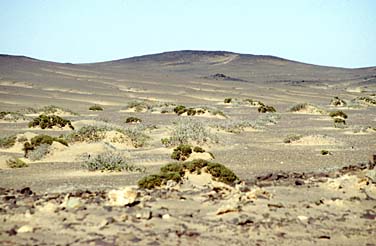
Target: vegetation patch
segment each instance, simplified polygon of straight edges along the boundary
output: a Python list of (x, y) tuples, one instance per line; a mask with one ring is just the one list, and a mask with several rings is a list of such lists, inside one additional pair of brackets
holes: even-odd
[(18, 120), (25, 120), (25, 116), (22, 114), (18, 112), (5, 111), (1, 111), (0, 114), (0, 120), (8, 121), (13, 122), (17, 121)]
[(7, 165), (11, 168), (21, 168), (28, 167), (28, 163), (27, 165), (25, 162), (18, 158), (12, 158), (6, 161)]
[(307, 103), (301, 103), (295, 105), (288, 110), (288, 112), (299, 113), (316, 114), (325, 114), (326, 112), (325, 110), (321, 109), (318, 107), (314, 105)]
[(334, 97), (330, 102), (331, 107), (332, 106), (339, 107), (344, 107), (348, 104), (346, 102), (338, 97)]
[(376, 99), (375, 99), (371, 97), (365, 96), (362, 96), (358, 97), (352, 100), (353, 102), (357, 102), (363, 104), (371, 106), (376, 106)]
[(142, 120), (136, 117), (129, 117), (126, 119), (126, 123), (141, 123), (142, 121)]
[(60, 117), (61, 116), (53, 115), (48, 115), (42, 114), (32, 120), (28, 125), (30, 128), (39, 126), (41, 129), (45, 129), (47, 128), (51, 129), (55, 126), (61, 128), (68, 126), (73, 130), (75, 129), (71, 123), (71, 121)]
[(191, 173), (195, 172), (199, 174), (203, 171), (207, 172), (212, 175), (215, 180), (231, 185), (235, 183), (239, 178), (229, 169), (223, 165), (218, 163), (214, 163), (199, 159), (190, 162), (180, 163), (171, 163), (161, 167), (159, 174), (155, 174), (147, 176), (138, 181), (139, 188), (150, 189), (158, 187), (167, 184), (167, 181), (172, 180), (178, 183), (181, 182), (184, 177), (185, 172), (189, 172)]
[(338, 118), (347, 119), (348, 117), (348, 115), (342, 111), (338, 110), (339, 111), (334, 111), (329, 113), (329, 116), (333, 118)]
[(346, 121), (342, 118), (334, 118), (334, 127), (337, 128), (345, 128), (346, 126)]
[(332, 153), (330, 151), (326, 150), (321, 150), (321, 155), (325, 155), (323, 156), (328, 155), (332, 155)]
[(182, 144), (178, 146), (173, 150), (173, 152), (170, 158), (180, 161), (184, 161), (188, 159), (193, 152), (198, 153), (204, 153), (205, 151), (204, 149), (198, 146), (193, 147), (190, 145), (186, 144)]
[(288, 135), (283, 141), (285, 143), (292, 143), (296, 141), (297, 141), (303, 137), (302, 135), (298, 134), (290, 134), (292, 135)]
[(50, 145), (54, 142), (58, 142), (66, 146), (68, 146), (68, 144), (66, 140), (61, 138), (53, 137), (52, 137), (48, 135), (38, 135), (34, 137), (29, 141), (24, 143), (24, 147), (23, 149), (25, 153), (24, 156), (27, 157), (30, 151), (34, 151), (36, 148), (37, 147), (43, 144)]
[(224, 101), (224, 103), (228, 104), (232, 102), (232, 98), (225, 98)]
[(88, 126), (84, 126), (78, 130), (66, 136), (67, 140), (71, 142), (81, 142), (85, 141), (92, 142), (96, 142), (100, 141), (105, 138), (105, 133), (108, 129), (104, 127), (102, 127), (87, 125)]
[(272, 113), (276, 112), (275, 108), (272, 106), (265, 105), (261, 105), (260, 107), (259, 105), (258, 112), (261, 113)]
[(98, 105), (92, 105), (94, 106), (90, 106), (89, 109), (89, 110), (94, 111), (103, 111), (104, 110), (103, 107), (102, 107)]
[(15, 135), (10, 135), (12, 136), (8, 136), (0, 138), (0, 148), (10, 148), (14, 146), (16, 142), (17, 136)]
[(177, 115), (181, 115), (185, 113), (189, 116), (202, 115), (206, 113), (207, 112), (212, 115), (214, 116), (218, 115), (224, 117), (226, 117), (226, 115), (221, 111), (217, 109), (204, 106), (202, 107), (192, 108), (187, 108), (186, 106), (182, 105), (177, 105), (173, 110)]
[(91, 157), (86, 161), (84, 162), (83, 167), (88, 169), (90, 171), (119, 171), (140, 172), (144, 172), (145, 170), (144, 168), (133, 165), (128, 163), (128, 160), (121, 153), (110, 151), (93, 156), (95, 157)]

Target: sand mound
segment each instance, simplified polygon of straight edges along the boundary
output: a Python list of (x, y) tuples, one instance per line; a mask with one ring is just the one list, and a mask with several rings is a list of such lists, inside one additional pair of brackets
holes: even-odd
[(305, 136), (295, 141), (291, 142), (291, 144), (296, 145), (338, 145), (341, 143), (334, 138), (323, 135), (312, 135), (310, 136)]
[(294, 106), (290, 109), (289, 108), (289, 112), (304, 114), (316, 114), (321, 115), (326, 114), (326, 111), (314, 105), (308, 104), (309, 103), (305, 103), (301, 104), (298, 104)]

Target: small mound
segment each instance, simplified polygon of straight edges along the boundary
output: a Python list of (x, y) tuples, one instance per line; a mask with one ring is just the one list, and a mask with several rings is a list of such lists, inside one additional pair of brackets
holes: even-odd
[(321, 115), (326, 114), (326, 111), (314, 105), (306, 103), (300, 103), (302, 104), (298, 104), (289, 109), (288, 112), (304, 114), (317, 114)]
[(197, 159), (190, 162), (180, 163), (171, 163), (161, 167), (159, 174), (155, 174), (147, 176), (138, 181), (139, 188), (150, 189), (163, 186), (170, 182), (180, 183), (185, 181), (188, 175), (194, 173), (200, 176), (202, 173), (211, 175), (211, 180), (216, 181), (231, 185), (235, 183), (239, 179), (233, 172), (222, 164), (209, 162), (201, 159)]
[(291, 141), (290, 144), (297, 145), (337, 145), (341, 143), (339, 142), (334, 138), (323, 135), (312, 135), (310, 136), (304, 136), (294, 141)]

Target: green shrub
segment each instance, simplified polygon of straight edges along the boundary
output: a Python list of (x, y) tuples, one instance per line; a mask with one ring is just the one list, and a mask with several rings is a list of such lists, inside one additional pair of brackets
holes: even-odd
[(8, 136), (0, 138), (0, 148), (9, 148), (13, 146), (16, 142), (17, 136), (15, 135), (10, 135), (12, 136)]
[(172, 142), (171, 144), (171, 139), (169, 138), (163, 138), (162, 137), (161, 142), (165, 147), (167, 147), (171, 146)]
[(174, 159), (178, 160), (183, 161), (189, 158), (189, 157), (192, 152), (192, 146), (190, 145), (185, 144), (181, 144), (173, 150), (173, 152), (171, 156), (172, 159)]
[(55, 141), (56, 142), (58, 142), (66, 146), (68, 146), (68, 144), (66, 140), (61, 138), (53, 137), (46, 135), (37, 135), (30, 140), (30, 142), (25, 142), (24, 145), (23, 149), (25, 153), (24, 156), (27, 157), (29, 152), (35, 150), (35, 148), (43, 144), (50, 145)]
[(288, 135), (283, 141), (285, 143), (291, 143), (296, 141), (302, 138), (304, 136), (297, 134), (290, 134), (292, 135)]
[(141, 123), (142, 121), (142, 120), (136, 117), (129, 117), (126, 119), (126, 123)]
[(335, 117), (339, 117), (345, 119), (349, 118), (348, 117), (347, 114), (342, 111), (338, 110), (338, 111), (331, 112), (330, 111), (329, 116), (333, 118)]
[(194, 147), (193, 151), (197, 153), (203, 153), (206, 151), (204, 149), (198, 146)]
[(133, 165), (129, 164), (126, 158), (121, 154), (117, 152), (108, 151), (89, 158), (83, 165), (86, 168), (90, 171), (121, 171), (126, 170), (124, 171), (139, 172), (144, 172), (144, 169)]
[(272, 113), (276, 112), (275, 108), (272, 106), (265, 105), (261, 105), (258, 109), (258, 112), (261, 113)]
[(89, 110), (94, 111), (103, 111), (103, 108), (101, 106), (97, 105), (92, 105), (94, 106), (90, 106), (89, 109)]
[(27, 165), (25, 162), (18, 158), (12, 158), (6, 161), (7, 165), (11, 168), (21, 168), (28, 167), (28, 163)]
[(192, 108), (190, 108), (186, 111), (188, 116), (192, 116), (196, 115), (196, 110)]
[(221, 164), (216, 163), (212, 163), (205, 160), (198, 159), (190, 162), (182, 163), (171, 163), (164, 166), (160, 168), (160, 173), (147, 176), (138, 181), (139, 188), (150, 189), (161, 186), (166, 184), (168, 180), (172, 180), (178, 183), (182, 180), (186, 171), (193, 172), (200, 174), (203, 168), (206, 168), (209, 173), (218, 181), (223, 182), (227, 184), (232, 184), (239, 179), (232, 171)]
[(67, 120), (56, 115), (46, 115), (42, 114), (32, 120), (28, 125), (30, 128), (39, 126), (42, 128), (40, 129), (52, 128), (55, 126), (63, 128), (64, 127), (67, 125), (73, 130), (74, 130), (74, 127), (72, 125), (70, 120)]
[(186, 112), (187, 111), (186, 107), (182, 105), (180, 105), (176, 106), (173, 110), (176, 114), (180, 115)]
[(224, 101), (224, 103), (231, 103), (232, 99), (233, 98), (225, 98)]

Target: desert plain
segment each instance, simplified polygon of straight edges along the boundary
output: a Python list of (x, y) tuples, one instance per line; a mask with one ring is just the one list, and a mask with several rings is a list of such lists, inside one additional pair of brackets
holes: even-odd
[[(311, 65), (272, 56), (260, 56), (218, 51), (176, 51), (99, 63), (79, 64), (48, 62), (20, 56), (0, 55), (0, 241), (2, 245), (376, 245), (376, 67), (351, 69)], [(64, 123), (50, 126), (51, 119)], [(106, 166), (107, 162), (118, 164), (117, 168)]]

